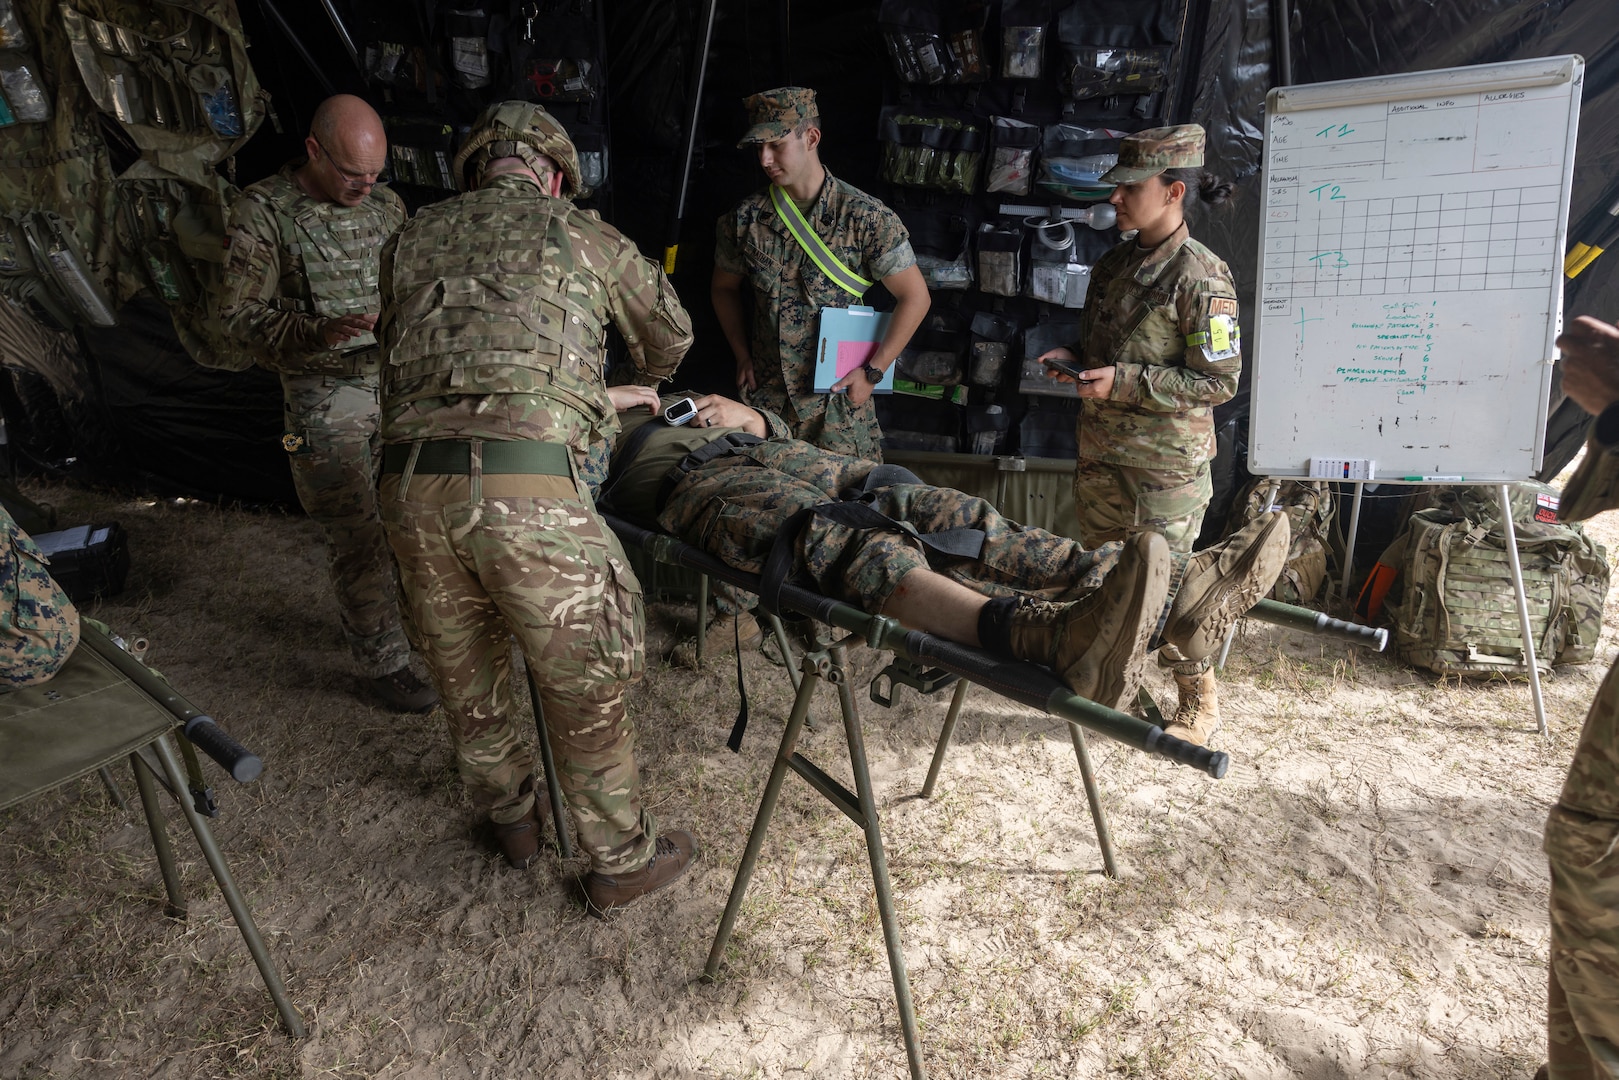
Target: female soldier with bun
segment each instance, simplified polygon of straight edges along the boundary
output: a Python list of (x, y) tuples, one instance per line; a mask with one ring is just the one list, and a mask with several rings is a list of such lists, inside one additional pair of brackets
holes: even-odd
[[(1148, 528), (1164, 533), (1173, 551), (1191, 552), (1212, 494), (1209, 463), (1216, 451), (1212, 408), (1235, 394), (1241, 366), (1237, 293), (1227, 264), (1189, 234), (1182, 204), (1192, 190), (1206, 204), (1224, 203), (1232, 188), (1203, 170), (1205, 130), (1190, 124), (1138, 132), (1121, 140), (1118, 164), (1100, 179), (1116, 185), (1110, 200), (1126, 239), (1095, 264), (1081, 320), (1081, 339), (1073, 348), (1059, 347), (1040, 356), (1084, 369), (1079, 377), (1051, 372), (1076, 383), (1081, 402), (1074, 492), (1082, 543), (1090, 547)], [(1187, 662), (1170, 647), (1161, 652), (1159, 661), (1173, 668), (1179, 692), (1178, 708), (1168, 730), (1182, 738), (1204, 743), (1219, 723), (1215, 681), (1209, 662)], [(1266, 515), (1264, 529), (1285, 528), (1285, 515)], [(1249, 545), (1253, 552), (1276, 550), (1273, 542)]]

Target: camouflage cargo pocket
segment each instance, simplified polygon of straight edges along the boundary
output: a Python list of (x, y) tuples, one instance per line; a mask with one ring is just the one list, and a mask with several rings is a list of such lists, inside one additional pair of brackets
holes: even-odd
[(638, 679), (644, 672), (644, 636), (645, 621), (643, 588), (630, 566), (616, 535), (608, 533), (608, 550), (606, 556), (607, 579), (604, 583), (604, 594), (594, 640), (603, 664), (622, 681)]
[(50, 575), (44, 555), (30, 537), (18, 530), (13, 530), (1, 556), (5, 564), (0, 569), (0, 677), (0, 682), (21, 686), (40, 682), (54, 675), (71, 654), (79, 639), (79, 616), (73, 604)]
[(1209, 472), (1205, 470), (1191, 480), (1176, 486), (1153, 490), (1143, 490), (1138, 493), (1136, 501), (1135, 524), (1162, 526), (1202, 515), (1212, 496), (1212, 485)]
[(1619, 821), (1596, 817), (1554, 804), (1548, 818), (1543, 837), (1543, 849), (1552, 863), (1559, 867), (1589, 873), (1619, 876), (1619, 861), (1615, 850), (1619, 837)]

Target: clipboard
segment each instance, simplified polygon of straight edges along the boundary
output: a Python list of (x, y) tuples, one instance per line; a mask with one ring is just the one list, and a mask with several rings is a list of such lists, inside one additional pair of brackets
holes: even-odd
[[(820, 312), (813, 392), (827, 393), (836, 382), (868, 361), (875, 352), (887, 330), (891, 317), (890, 313), (880, 313), (867, 306), (852, 306), (847, 308), (827, 307)], [(890, 393), (894, 391), (895, 365), (890, 365), (882, 379), (873, 389), (873, 393)]]

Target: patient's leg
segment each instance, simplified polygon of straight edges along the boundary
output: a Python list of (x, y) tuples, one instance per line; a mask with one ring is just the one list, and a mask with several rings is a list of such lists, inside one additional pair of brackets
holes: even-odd
[(989, 598), (943, 575), (923, 567), (916, 567), (904, 574), (881, 608), (881, 614), (894, 618), (907, 628), (920, 630), (958, 643), (976, 647), (981, 644), (978, 629), (980, 615)]

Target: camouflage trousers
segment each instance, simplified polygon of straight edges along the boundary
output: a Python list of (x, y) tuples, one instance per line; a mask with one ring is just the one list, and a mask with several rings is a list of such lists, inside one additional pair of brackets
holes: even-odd
[(376, 376), (282, 376), (286, 437), (293, 482), (303, 509), (320, 527), (326, 547), (329, 575), (337, 601), (343, 632), (363, 677), (371, 678), (395, 672), (409, 663), (409, 642), (401, 626), (394, 569), (377, 509), (376, 480), (379, 412)]
[[(1203, 517), (1213, 495), (1209, 464), (1187, 472), (1126, 467), (1082, 458), (1077, 462), (1073, 488), (1081, 542), (1094, 544), (1122, 540), (1134, 532), (1150, 529), (1164, 534), (1174, 553), (1190, 553), (1201, 531)], [(1183, 675), (1197, 675), (1212, 668), (1212, 660), (1188, 661), (1173, 645), (1164, 645), (1159, 652), (1159, 664)]]
[(859, 406), (853, 406), (845, 394), (789, 395), (782, 384), (762, 384), (757, 389), (743, 395), (747, 404), (768, 410), (785, 419), (791, 427), (794, 438), (831, 452), (875, 463), (882, 463), (881, 432), (872, 398)]
[(473, 502), (469, 477), (417, 474), (401, 499), (398, 475), (382, 477), (382, 511), (418, 644), (440, 691), (459, 771), (475, 805), (497, 823), (521, 820), (533, 805), (534, 794), (519, 790), (536, 766), (534, 756), (519, 734), (512, 688), (511, 643), (514, 637), (540, 694), (539, 702), (581, 846), (597, 871), (620, 873), (641, 869), (651, 857), (656, 833), (651, 815), (642, 807), (632, 725), (625, 714), (624, 691), (643, 671), (644, 616), (640, 584), (629, 568), (620, 543), (568, 478), (520, 475), (482, 477), (482, 499)]
[(75, 607), (49, 573), (47, 560), (32, 538), (18, 526), (7, 511), (0, 506), (0, 628), (0, 685), (27, 686), (50, 679), (67, 661), (80, 640), (79, 617)]
[[(814, 515), (796, 538), (796, 564), (821, 593), (878, 614), (906, 573), (929, 567), (987, 597), (1026, 596), (1060, 601), (1074, 599), (1098, 587), (1119, 559), (1119, 543), (1088, 551), (1073, 540), (1011, 522), (985, 501), (951, 489), (898, 483), (872, 492), (865, 500), (879, 512), (924, 534), (962, 527), (982, 529), (986, 539), (979, 559), (936, 557), (931, 565), (925, 547), (913, 534), (899, 529), (854, 529)], [(869, 461), (828, 453), (798, 441), (769, 441), (696, 468), (675, 487), (659, 518), (659, 526), (731, 565), (757, 574), (786, 522), (797, 511), (833, 500), (845, 489), (861, 485), (875, 465)]]
[[(1548, 1046), (1549, 1080), (1587, 1080), (1594, 1076), (1619, 1078), (1619, 820), (1585, 813), (1565, 804), (1615, 805), (1613, 791), (1581, 791), (1588, 782), (1611, 782), (1616, 731), (1619, 727), (1619, 668), (1618, 664), (1607, 675), (1591, 707), (1560, 803), (1553, 807), (1545, 828), (1544, 845), (1550, 868), (1550, 962), (1548, 1002)], [(1607, 755), (1610, 761), (1580, 760), (1598, 755)]]

